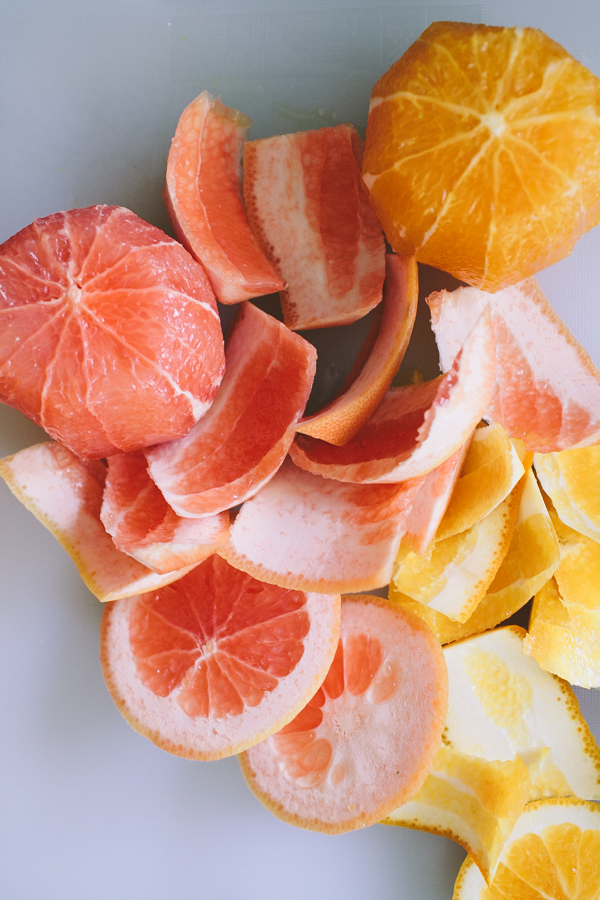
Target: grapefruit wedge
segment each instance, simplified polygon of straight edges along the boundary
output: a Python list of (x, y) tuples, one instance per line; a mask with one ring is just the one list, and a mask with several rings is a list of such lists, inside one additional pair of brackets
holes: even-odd
[(179, 239), (206, 271), (218, 300), (223, 303), (234, 303), (282, 289), (285, 285), (259, 247), (250, 230), (243, 205), (241, 160), (247, 131), (252, 121), (237, 110), (227, 107), (204, 90), (182, 113), (169, 152), (166, 177), (165, 200), (173, 226)]
[(404, 357), (412, 332), (416, 315), (418, 296), (418, 272), (415, 257), (402, 257), (389, 253), (386, 257), (386, 277), (382, 304), (377, 307), (372, 330), (365, 342), (354, 367), (340, 393), (332, 402), (316, 413), (301, 420), (296, 431), (337, 445), (346, 444), (369, 418), (378, 406), (390, 385)]
[(107, 458), (108, 467), (102, 500), (100, 515), (103, 524), (118, 549), (128, 554), (155, 572), (166, 573), (201, 561), (216, 552), (227, 540), (229, 528), (229, 514), (225, 512), (199, 519), (181, 518), (174, 512), (148, 474), (146, 460), (141, 450), (128, 454), (120, 454)]
[(431, 310), (433, 328), (440, 353), (441, 366), (444, 371), (450, 368), (471, 327), (486, 307), (490, 308), (496, 344), (496, 386), (485, 418), (502, 424), (511, 437), (521, 438), (529, 451), (546, 453), (600, 443), (600, 373), (585, 350), (576, 340), (556, 314), (535, 279), (531, 278), (491, 295), (473, 287), (461, 287), (451, 293), (444, 291), (433, 293), (427, 300)]
[(383, 234), (361, 182), (362, 142), (353, 126), (345, 124), (333, 127), (278, 136), (247, 142), (244, 155), (244, 193), (249, 223), (259, 243), (286, 283), (281, 298), (285, 324), (294, 330), (349, 324), (359, 319), (380, 302), (385, 272), (385, 247)]
[(150, 474), (173, 509), (181, 516), (208, 516), (239, 504), (253, 495), (274, 475), (286, 456), (295, 434), (295, 427), (306, 405), (316, 369), (316, 352), (311, 344), (253, 305), (245, 302), (239, 309), (228, 334), (226, 352), (226, 373), (214, 403), (209, 411), (184, 438), (146, 450)]
[(36, 221), (0, 246), (0, 401), (15, 407), (83, 458), (98, 458), (164, 441), (185, 434), (210, 406), (222, 377), (224, 364), (222, 335), (213, 292), (203, 270), (177, 242), (122, 207), (97, 206), (58, 213)]
[(253, 793), (278, 817), (297, 826), (332, 834), (365, 827), (377, 822), (418, 792), (432, 765), (441, 739), (447, 705), (447, 678), (442, 651), (428, 628), (419, 619), (396, 608), (377, 596), (357, 595), (343, 598), (339, 647), (322, 687), (297, 717), (279, 732), (240, 756), (241, 769)]
[(211, 556), (173, 586), (109, 605), (104, 613), (101, 630), (101, 661), (106, 684), (119, 710), (133, 728), (170, 753), (192, 759), (217, 759), (240, 752), (286, 725), (302, 709), (321, 684), (333, 659), (339, 634), (340, 597), (285, 590), (261, 582), (233, 568), (217, 556)]
[(370, 419), (342, 448), (306, 435), (298, 435), (289, 451), (295, 463), (306, 470), (324, 477), (352, 483), (394, 483), (426, 475), (454, 454), (471, 436), (490, 400), (495, 381), (494, 342), (489, 314), (485, 310), (469, 335), (449, 372), (430, 381), (390, 389)]

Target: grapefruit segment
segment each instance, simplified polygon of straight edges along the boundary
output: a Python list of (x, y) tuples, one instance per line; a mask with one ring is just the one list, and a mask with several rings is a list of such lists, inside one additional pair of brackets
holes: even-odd
[(237, 110), (227, 107), (204, 90), (182, 113), (169, 152), (166, 177), (165, 200), (173, 226), (179, 239), (206, 271), (218, 300), (226, 305), (280, 290), (285, 285), (259, 247), (250, 230), (243, 205), (241, 160), (247, 131), (252, 121)]
[(553, 310), (535, 279), (531, 278), (491, 295), (473, 287), (433, 293), (427, 300), (432, 313), (432, 324), (439, 350), (442, 369), (448, 370), (472, 325), (487, 306), (490, 310), (496, 343), (496, 386), (485, 418), (502, 424), (511, 437), (521, 438), (529, 451), (545, 453), (598, 443), (600, 439), (600, 374), (585, 350), (576, 340)]
[(36, 221), (0, 246), (0, 400), (18, 409), (83, 458), (98, 458), (164, 441), (185, 434), (210, 406), (223, 374), (224, 359), (221, 328), (212, 291), (203, 270), (178, 243), (122, 207), (96, 206), (55, 214)]
[(489, 314), (484, 311), (465, 341), (463, 348), (448, 373), (431, 381), (390, 389), (373, 415), (348, 443), (341, 448), (305, 435), (298, 435), (289, 451), (295, 463), (310, 472), (337, 480), (358, 483), (395, 483), (424, 476), (454, 454), (470, 437), (488, 404), (494, 385), (495, 376), (493, 335)]
[(294, 330), (349, 324), (360, 318), (381, 301), (385, 270), (385, 246), (382, 232), (361, 183), (362, 142), (352, 125), (339, 126), (278, 136), (247, 142), (244, 155), (244, 192), (249, 223), (260, 245), (286, 283), (281, 298), (285, 324)]
[(254, 497), (243, 505), (232, 526), (228, 544), (219, 552), (235, 566), (263, 580), (289, 588), (335, 592), (369, 590), (388, 584), (410, 507), (421, 483), (420, 479), (393, 485), (349, 485), (310, 474), (296, 467), (288, 458), (271, 481)]
[(252, 792), (278, 817), (297, 826), (332, 834), (372, 825), (417, 792), (432, 765), (440, 741), (446, 708), (447, 684), (445, 667), (438, 643), (419, 619), (396, 609), (379, 597), (356, 595), (343, 598), (340, 637), (337, 653), (326, 680), (304, 710), (281, 731), (242, 754), (239, 763)]
[(232, 755), (264, 739), (295, 717), (320, 685), (333, 658), (339, 634), (340, 597), (286, 590), (262, 583), (232, 567), (215, 555), (202, 562), (174, 586), (109, 605), (104, 615), (101, 632), (101, 661), (106, 684), (117, 706), (132, 727), (170, 753), (192, 759), (216, 759)]
[(165, 585), (181, 577), (194, 566), (190, 565), (162, 574), (157, 574), (117, 548), (99, 520), (106, 469), (100, 461), (85, 462), (65, 447), (56, 442), (47, 442), (23, 450), (0, 461), (0, 474), (14, 494), (56, 538), (71, 557), (88, 589), (102, 602), (111, 601)]
[(165, 573), (199, 562), (216, 552), (227, 540), (229, 528), (229, 516), (226, 512), (200, 519), (183, 519), (174, 512), (148, 474), (146, 460), (142, 451), (129, 454), (120, 454), (107, 458), (108, 467), (100, 514), (103, 525), (118, 549), (128, 554), (155, 572)]
[(412, 333), (416, 314), (418, 297), (418, 273), (415, 257), (401, 257), (389, 253), (386, 257), (386, 278), (382, 303), (375, 311), (374, 328), (367, 338), (353, 370), (336, 398), (318, 412), (301, 420), (297, 428), (298, 432), (338, 445), (346, 444), (370, 417), (385, 395), (402, 361)]
[(253, 496), (275, 473), (285, 458), (295, 433), (295, 427), (306, 405), (316, 369), (316, 352), (311, 344), (253, 305), (245, 302), (239, 309), (229, 331), (226, 349), (226, 372), (220, 389), (210, 410), (184, 438), (146, 450), (150, 474), (168, 502), (180, 516), (207, 516), (230, 508)]

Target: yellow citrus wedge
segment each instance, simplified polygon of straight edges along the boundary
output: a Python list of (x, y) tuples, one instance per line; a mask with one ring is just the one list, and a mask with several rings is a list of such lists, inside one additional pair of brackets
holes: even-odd
[(575, 543), (587, 541), (591, 539), (565, 524), (559, 516), (554, 505), (552, 500), (542, 487), (540, 482), (538, 482), (547, 509), (560, 544), (576, 542)]
[(551, 498), (559, 518), (568, 526), (578, 532), (600, 543), (600, 445), (587, 447), (546, 454), (535, 454), (534, 463), (537, 475), (545, 491)]
[(561, 597), (570, 617), (578, 627), (588, 629), (598, 637), (600, 632), (600, 546), (597, 542), (588, 541), (579, 543), (571, 543), (563, 547), (561, 562), (556, 571), (555, 576)]

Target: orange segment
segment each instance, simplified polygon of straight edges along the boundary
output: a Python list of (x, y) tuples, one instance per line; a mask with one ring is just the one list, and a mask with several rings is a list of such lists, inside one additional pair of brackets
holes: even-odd
[(249, 228), (243, 205), (241, 160), (246, 134), (252, 121), (237, 110), (227, 107), (204, 90), (182, 113), (171, 146), (167, 163), (165, 199), (172, 223), (179, 239), (205, 269), (218, 300), (223, 303), (233, 303), (283, 289), (284, 284), (260, 249)]
[(381, 301), (385, 270), (385, 246), (381, 229), (361, 183), (362, 142), (352, 125), (339, 126), (272, 137), (246, 143), (244, 158), (244, 193), (249, 222), (261, 246), (286, 283), (281, 298), (285, 324), (295, 330), (348, 324), (360, 318)]
[(585, 350), (577, 341), (556, 314), (535, 279), (529, 279), (492, 295), (474, 288), (459, 288), (451, 293), (444, 291), (432, 294), (428, 299), (443, 371), (449, 369), (471, 328), (486, 307), (490, 309), (496, 344), (496, 388), (485, 418), (502, 424), (511, 437), (522, 439), (529, 451), (545, 453), (598, 443), (600, 439), (600, 373)]
[(418, 273), (415, 257), (401, 257), (389, 253), (386, 257), (386, 278), (382, 303), (377, 309), (375, 315), (380, 312), (375, 334), (367, 337), (365, 359), (359, 358), (357, 371), (351, 373), (339, 396), (316, 414), (302, 419), (297, 428), (298, 432), (338, 445), (346, 444), (369, 418), (378, 406), (390, 385), (402, 361), (411, 336), (416, 314), (418, 297)]
[(551, 499), (557, 513), (566, 526), (600, 543), (600, 480), (598, 476), (600, 469), (600, 446), (596, 445), (552, 454), (536, 454), (534, 462), (537, 475), (545, 491)]
[(107, 687), (123, 715), (135, 729), (167, 751), (190, 759), (215, 759), (234, 754), (262, 740), (295, 717), (321, 684), (334, 655), (339, 632), (340, 597), (285, 590), (262, 583), (236, 570), (214, 555), (172, 586), (110, 605), (103, 616), (101, 636), (101, 660)]
[(441, 737), (446, 706), (446, 672), (439, 646), (423, 622), (376, 597), (357, 595), (343, 598), (340, 639), (334, 662), (320, 690), (296, 719), (272, 737), (240, 756), (241, 768), (252, 791), (273, 814), (294, 825), (331, 834), (372, 825), (417, 792), (432, 765)]
[(600, 81), (541, 31), (531, 28), (507, 28), (451, 22), (434, 22), (377, 83), (372, 92), (362, 175), (387, 237), (396, 252), (416, 255), (419, 261), (449, 272), (462, 280), (492, 292), (524, 279), (568, 255), (579, 238), (600, 219)]

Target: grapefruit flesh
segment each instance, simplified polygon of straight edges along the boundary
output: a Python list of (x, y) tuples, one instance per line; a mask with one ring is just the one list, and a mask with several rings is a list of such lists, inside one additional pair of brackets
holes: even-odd
[(178, 237), (198, 262), (204, 266), (218, 300), (227, 304), (278, 291), (284, 287), (284, 283), (262, 252), (250, 230), (243, 205), (241, 160), (246, 134), (252, 121), (237, 110), (226, 107), (222, 102), (204, 91), (186, 107), (180, 118), (170, 149), (167, 165), (165, 199), (171, 220)]
[(185, 434), (209, 407), (222, 377), (224, 362), (222, 335), (213, 293), (203, 270), (178, 243), (122, 207), (97, 206), (55, 214), (36, 221), (0, 246), (0, 400), (22, 412), (83, 458), (102, 458), (120, 450), (129, 451)]
[(118, 549), (128, 554), (152, 570), (160, 573), (169, 572), (201, 561), (216, 552), (227, 540), (229, 528), (229, 514), (225, 512), (200, 519), (182, 518), (174, 512), (148, 474), (146, 460), (142, 450), (127, 454), (118, 454), (108, 458), (108, 466), (100, 516), (103, 524)]
[(298, 432), (339, 445), (347, 443), (369, 418), (378, 406), (390, 385), (404, 357), (412, 332), (416, 315), (418, 296), (418, 274), (415, 257), (400, 257), (394, 254), (386, 254), (386, 278), (382, 303), (374, 312), (377, 319), (374, 330), (367, 338), (354, 367), (340, 393), (332, 402), (313, 415), (302, 419), (297, 428)]
[(450, 371), (434, 380), (390, 389), (373, 415), (349, 442), (340, 448), (304, 435), (297, 436), (289, 452), (297, 465), (323, 477), (357, 483), (394, 483), (426, 475), (456, 452), (470, 437), (488, 404), (494, 387), (495, 375), (493, 334), (489, 317), (485, 311), (467, 338)]
[(271, 259), (286, 284), (281, 296), (285, 325), (294, 330), (348, 324), (360, 318), (381, 301), (385, 270), (385, 250), (383, 234), (361, 183), (362, 142), (352, 125), (340, 126), (277, 136), (246, 143), (244, 157), (244, 193), (249, 223), (266, 255)]
[(416, 617), (398, 610), (379, 597), (359, 595), (343, 597), (340, 639), (335, 658), (321, 688), (298, 716), (276, 734), (240, 756), (241, 768), (251, 789), (272, 813), (294, 825), (328, 833), (339, 833), (372, 825), (417, 793), (432, 766), (441, 738), (447, 706), (447, 676), (441, 648), (427, 627)]
[(226, 352), (226, 373), (216, 398), (210, 410), (184, 438), (146, 450), (150, 474), (174, 510), (181, 516), (206, 516), (229, 508), (251, 497), (274, 475), (286, 456), (295, 434), (295, 427), (306, 405), (316, 369), (316, 352), (311, 344), (253, 305), (245, 302), (240, 308), (228, 334)]
[(375, 589), (388, 583), (409, 512), (422, 479), (389, 485), (363, 485), (345, 484), (308, 473), (296, 467), (288, 458), (271, 481), (254, 497), (243, 505), (231, 528), (229, 542), (220, 553), (234, 565), (265, 581), (291, 588), (329, 592), (347, 592)]
[(433, 293), (428, 299), (443, 371), (450, 367), (464, 339), (484, 308), (490, 308), (496, 344), (496, 385), (486, 418), (501, 423), (511, 437), (521, 438), (529, 451), (545, 453), (594, 444), (600, 442), (600, 373), (586, 352), (555, 313), (536, 280), (531, 278), (493, 294), (486, 293), (475, 288), (459, 288), (451, 293), (444, 291)]
[(109, 605), (103, 618), (101, 633), (101, 660), (106, 684), (115, 702), (129, 724), (162, 748), (178, 756), (207, 760), (232, 755), (269, 736), (292, 719), (318, 689), (333, 659), (339, 634), (340, 596), (308, 594), (267, 585), (233, 568), (216, 555), (204, 561), (173, 587)]

